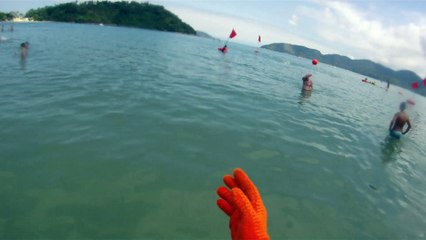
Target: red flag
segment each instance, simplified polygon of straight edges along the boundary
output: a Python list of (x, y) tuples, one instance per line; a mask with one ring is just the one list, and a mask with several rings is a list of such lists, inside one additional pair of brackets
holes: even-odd
[(423, 81), (424, 86), (426, 87), (426, 77)]
[(237, 34), (234, 29), (233, 29), (231, 33), (230, 34), (229, 38), (234, 38)]
[(261, 41), (261, 36), (259, 35), (258, 40), (259, 44)]
[(411, 86), (413, 89), (417, 89), (419, 87), (419, 83), (417, 82), (415, 82), (411, 84)]

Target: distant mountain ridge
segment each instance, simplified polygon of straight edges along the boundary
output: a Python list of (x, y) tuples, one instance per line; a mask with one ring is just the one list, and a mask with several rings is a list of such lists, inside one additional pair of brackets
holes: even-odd
[[(262, 48), (268, 49), (310, 59), (316, 58), (319, 61), (334, 66), (352, 71), (356, 73), (384, 81), (390, 81), (390, 83), (410, 90), (412, 82), (419, 82), (423, 80), (414, 72), (407, 70), (403, 70), (395, 71), (380, 64), (367, 60), (353, 60), (347, 57), (336, 54), (322, 54), (319, 50), (307, 48), (303, 46), (284, 43), (275, 43), (266, 45), (262, 46)], [(426, 97), (426, 88), (422, 87), (414, 91)]]
[(214, 39), (214, 37), (213, 37), (207, 33), (202, 31), (196, 30), (196, 35), (200, 37)]

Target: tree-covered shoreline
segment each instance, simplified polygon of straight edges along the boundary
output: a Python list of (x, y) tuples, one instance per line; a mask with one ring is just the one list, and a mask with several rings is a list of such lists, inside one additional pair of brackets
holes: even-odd
[(196, 34), (195, 30), (189, 25), (185, 23), (174, 14), (161, 6), (148, 3), (128, 2), (89, 1), (81, 3), (65, 3), (36, 9), (32, 9), (27, 12), (26, 17), (31, 18), (36, 21), (50, 21), (63, 22), (86, 23), (92, 23), (133, 27), (143, 28), (163, 31), (178, 32), (189, 34)]
[(12, 12), (8, 13), (0, 12), (0, 21), (10, 21), (15, 17)]

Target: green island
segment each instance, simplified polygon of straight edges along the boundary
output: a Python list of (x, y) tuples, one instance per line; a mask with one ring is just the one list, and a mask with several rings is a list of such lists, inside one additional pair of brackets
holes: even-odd
[(30, 10), (26, 13), (26, 17), (31, 18), (36, 21), (51, 21), (62, 22), (85, 23), (91, 23), (132, 27), (150, 29), (163, 31), (176, 32), (195, 35), (196, 31), (189, 25), (185, 23), (174, 14), (161, 6), (148, 3), (128, 2), (89, 1), (80, 3), (66, 3)]
[(0, 12), (0, 21), (11, 21), (14, 17), (12, 13), (6, 13)]
[[(262, 48), (285, 53), (309, 59), (318, 59), (318, 61), (354, 72), (362, 75), (380, 80), (385, 82), (389, 81), (390, 83), (406, 89), (411, 89), (411, 84), (414, 82), (419, 82), (423, 80), (414, 72), (406, 70), (395, 71), (380, 64), (367, 60), (353, 60), (345, 56), (334, 54), (323, 54), (318, 50), (309, 48), (302, 46), (283, 43), (275, 43), (271, 44), (265, 45)], [(414, 91), (421, 95), (426, 96), (426, 88), (421, 88)]]

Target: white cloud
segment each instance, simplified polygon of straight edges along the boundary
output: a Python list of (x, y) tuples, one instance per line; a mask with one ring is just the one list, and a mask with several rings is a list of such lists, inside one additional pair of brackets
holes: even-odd
[(420, 43), (422, 47), (424, 57), (426, 57), (426, 37), (423, 36), (422, 38), (421, 36)]
[(202, 30), (222, 39), (227, 37), (231, 28), (235, 27), (239, 35), (236, 41), (252, 45), (256, 44), (257, 33), (263, 36), (265, 44), (276, 42), (283, 42), (301, 45), (317, 49), (324, 53), (334, 53), (348, 56), (352, 56), (356, 59), (369, 59), (387, 66), (396, 70), (405, 69), (414, 71), (422, 77), (426, 76), (426, 16), (420, 12), (401, 12), (400, 18), (407, 15), (405, 19), (386, 18), (382, 9), (368, 3), (364, 4), (362, 8), (358, 7), (353, 3), (346, 1), (319, 1), (314, 0), (309, 2), (303, 1), (289, 13), (273, 17), (274, 21), (267, 23), (252, 19), (203, 11), (198, 9), (176, 8), (170, 9), (181, 18), (197, 29)]
[(318, 41), (330, 48), (335, 47), (334, 52), (345, 55), (352, 55), (356, 58), (367, 58), (386, 65), (397, 70), (403, 69), (407, 69), (415, 71), (419, 74), (426, 75), (425, 43), (426, 35), (421, 35), (426, 33), (426, 21), (421, 18), (416, 22), (394, 26), (387, 26), (379, 20), (367, 9), (358, 9), (347, 2), (325, 1), (320, 1), (316, 7), (308, 6), (301, 8), (299, 14), (304, 14), (300, 18), (310, 19), (311, 28), (315, 35), (319, 37)]
[(231, 16), (214, 12), (210, 12), (197, 9), (186, 8), (173, 6), (169, 6), (168, 9), (175, 13), (180, 18), (197, 30), (205, 31), (211, 35), (220, 39), (226, 39), (233, 27), (235, 29), (238, 35), (233, 41), (239, 42), (250, 45), (256, 45), (258, 35), (262, 35), (262, 44), (266, 44), (282, 42), (308, 46), (312, 48), (325, 48), (314, 41), (311, 41), (293, 34), (288, 31), (251, 19)]
[(297, 15), (293, 14), (290, 20), (289, 19), (289, 24), (293, 26), (297, 26), (298, 19)]

